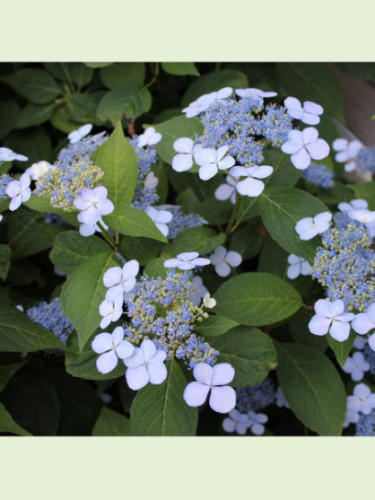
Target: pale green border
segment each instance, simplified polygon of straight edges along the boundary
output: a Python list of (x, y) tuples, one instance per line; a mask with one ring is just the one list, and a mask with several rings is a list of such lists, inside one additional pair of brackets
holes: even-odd
[(374, 7), (370, 0), (358, 0), (348, 3), (336, 0), (266, 0), (262, 1), (240, 0), (221, 2), (214, 0), (186, 0), (182, 2), (174, 0), (106, 0), (99, 2), (84, 0), (65, 0), (61, 2), (48, 0), (7, 0), (2, 7), (2, 20), (0, 30), (0, 60), (5, 61), (110, 61), (168, 61), (318, 61), (374, 61)]
[[(122, 498), (147, 499), (234, 499), (238, 497), (262, 499), (314, 500), (334, 497), (343, 500), (362, 495), (370, 498), (372, 490), (374, 440), (370, 438), (281, 438), (2, 438), (0, 457), (0, 494), (6, 500), (25, 498), (77, 500)], [(357, 0), (353, 2), (317, 0), (307, 2), (278, 0), (222, 2), (203, 0), (150, 0), (131, 3), (125, 0), (99, 2), (72, 0), (58, 2), (35, 0), (24, 2), (8, 0), (2, 7), (2, 21), (0, 31), (0, 61), (301, 61), (374, 61), (374, 6), (369, 1)]]

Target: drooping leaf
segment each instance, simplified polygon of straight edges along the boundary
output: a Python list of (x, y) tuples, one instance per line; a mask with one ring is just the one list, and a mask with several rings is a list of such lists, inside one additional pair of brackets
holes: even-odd
[(6, 409), (2, 403), (0, 403), (0, 433), (9, 433), (24, 436), (30, 436), (31, 434), (15, 422), (12, 417)]
[(255, 326), (268, 325), (282, 320), (291, 316), (301, 307), (302, 303), (301, 298), (297, 291), (290, 285), (277, 276), (269, 273), (256, 273), (245, 273), (234, 277), (225, 282), (213, 296), (218, 301), (214, 311), (220, 315), (249, 326)]
[(74, 269), (65, 283), (62, 290), (61, 297), (61, 305), (66, 315), (76, 328), (78, 334), (79, 344), (79, 349), (81, 350), (91, 335), (99, 326), (101, 319), (99, 312), (99, 305), (104, 300), (106, 289), (103, 283), (103, 275), (108, 268), (119, 265), (113, 258), (113, 253), (105, 252), (89, 258)]
[(92, 435), (95, 436), (131, 436), (130, 427), (130, 422), (128, 418), (121, 414), (108, 408), (103, 407), (95, 424)]
[(198, 413), (196, 408), (189, 407), (185, 402), (183, 398), (183, 393), (186, 386), (187, 382), (183, 373), (176, 361), (172, 360), (169, 367), (168, 379), (160, 385), (153, 385), (149, 384), (138, 392), (134, 399), (133, 403), (130, 410), (130, 419), (132, 435), (145, 436), (190, 436), (195, 435), (196, 431)]
[(278, 358), (277, 376), (285, 397), (295, 414), (307, 427), (321, 435), (328, 436), (341, 435), (346, 412), (346, 393), (341, 378), (331, 362), (320, 352), (314, 348), (304, 345), (285, 343), (277, 344)]
[(185, 62), (181, 63), (175, 62), (163, 62), (162, 65), (163, 70), (168, 73), (174, 75), (179, 75), (183, 76), (186, 75), (199, 76), (199, 73), (194, 63)]
[(62, 90), (55, 80), (45, 71), (40, 69), (25, 68), (1, 78), (2, 81), (8, 84), (11, 88), (30, 101), (37, 104), (45, 104), (50, 102), (58, 96), (62, 94)]
[(258, 384), (265, 379), (270, 369), (275, 369), (277, 365), (276, 351), (272, 342), (266, 335), (256, 328), (252, 328), (240, 326), (230, 330), (221, 336), (210, 340), (211, 345), (220, 351), (218, 362), (226, 362), (231, 364), (235, 370), (235, 377), (232, 384), (236, 387)]
[(91, 159), (96, 166), (101, 168), (104, 172), (104, 176), (101, 180), (101, 185), (104, 185), (108, 190), (108, 198), (114, 203), (115, 209), (119, 209), (130, 204), (133, 198), (137, 181), (138, 171), (138, 166), (136, 154), (134, 149), (124, 135), (121, 123), (119, 123), (107, 141), (97, 148), (91, 157)]

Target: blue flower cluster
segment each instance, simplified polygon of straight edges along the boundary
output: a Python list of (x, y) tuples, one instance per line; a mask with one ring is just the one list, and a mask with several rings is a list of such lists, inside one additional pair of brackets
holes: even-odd
[(180, 206), (168, 205), (163, 205), (158, 207), (168, 211), (173, 214), (173, 219), (169, 222), (168, 226), (169, 230), (168, 237), (170, 239), (174, 239), (177, 235), (185, 230), (185, 229), (193, 227), (198, 227), (208, 223), (207, 221), (200, 216), (196, 214), (184, 214)]
[(157, 182), (154, 187), (150, 186), (147, 186), (147, 182), (145, 183), (146, 178), (149, 175), (157, 161), (157, 154), (156, 149), (152, 146), (143, 147), (141, 148), (137, 146), (138, 140), (137, 137), (128, 141), (134, 148), (137, 156), (138, 164), (138, 180), (135, 193), (132, 204), (133, 207), (144, 210), (158, 201), (158, 196), (155, 189), (157, 184)]
[(360, 173), (363, 174), (367, 172), (375, 173), (375, 146), (371, 147), (362, 148), (358, 153), (356, 161), (356, 166)]
[(50, 331), (52, 331), (62, 344), (66, 345), (69, 335), (74, 331), (74, 327), (70, 321), (67, 318), (61, 307), (60, 299), (56, 298), (50, 303), (43, 301), (38, 304), (38, 305), (27, 310), (27, 316), (34, 322)]
[(326, 167), (324, 165), (320, 165), (312, 163), (307, 169), (303, 170), (301, 177), (307, 181), (318, 186), (320, 186), (326, 189), (332, 188), (334, 185), (334, 173)]
[(334, 216), (336, 226), (322, 234), (322, 246), (318, 248), (314, 263), (312, 275), (326, 289), (327, 297), (332, 300), (340, 299), (344, 302), (347, 308), (362, 311), (366, 310), (375, 297), (375, 252), (372, 246), (372, 240), (369, 236), (365, 226), (349, 218), (346, 214), (341, 213)]
[(356, 424), (356, 436), (375, 436), (375, 410), (374, 410), (368, 415), (361, 415), (357, 423)]
[(184, 359), (189, 368), (193, 368), (195, 364), (202, 361), (213, 365), (220, 353), (212, 348), (208, 343), (193, 333), (195, 324), (208, 316), (201, 307), (196, 306), (188, 299), (192, 292), (192, 274), (188, 272), (179, 272), (175, 270), (169, 270), (166, 279), (143, 276), (134, 289), (124, 300), (127, 307), (127, 313), (131, 320), (130, 326), (124, 327), (125, 334), (132, 342), (137, 343), (145, 337), (152, 338), (156, 346), (167, 353), (167, 359), (177, 358)]
[(7, 186), (13, 179), (10, 175), (5, 174), (0, 176), (0, 200), (4, 199), (7, 196), (5, 191)]
[(204, 133), (196, 138), (196, 142), (207, 148), (218, 148), (224, 145), (229, 147), (229, 154), (235, 157), (239, 164), (248, 166), (255, 165), (261, 165), (264, 159), (263, 148), (269, 143), (278, 148), (287, 140), (288, 134), (292, 127), (292, 120), (284, 107), (272, 104), (267, 106), (262, 115), (263, 105), (263, 100), (258, 97), (245, 97), (237, 99), (233, 97), (219, 102), (216, 106), (212, 106), (203, 113), (200, 118), (204, 128)]
[(275, 402), (276, 394), (276, 388), (271, 379), (267, 378), (262, 382), (253, 386), (247, 386), (236, 389), (237, 398), (236, 407), (240, 412), (257, 411), (262, 409)]
[(94, 166), (90, 158), (95, 149), (108, 139), (104, 132), (93, 136), (88, 136), (75, 143), (68, 146), (60, 151), (57, 160), (54, 164), (54, 169), (50, 170), (40, 179), (36, 183), (36, 187), (34, 193), (42, 198), (48, 199), (52, 206), (68, 211), (74, 210), (73, 202), (80, 194), (84, 188), (92, 188), (96, 186), (99, 180), (103, 177), (104, 173), (100, 168)]

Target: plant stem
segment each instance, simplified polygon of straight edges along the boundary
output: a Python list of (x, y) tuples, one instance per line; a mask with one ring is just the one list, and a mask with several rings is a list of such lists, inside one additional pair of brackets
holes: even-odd
[(154, 84), (157, 79), (159, 75), (159, 63), (155, 63), (154, 74), (151, 80), (144, 86), (147, 88)]
[(237, 192), (236, 194), (236, 199), (234, 207), (227, 227), (225, 233), (226, 237), (227, 237), (231, 230), (234, 224), (239, 206), (240, 200), (241, 198), (239, 194)]

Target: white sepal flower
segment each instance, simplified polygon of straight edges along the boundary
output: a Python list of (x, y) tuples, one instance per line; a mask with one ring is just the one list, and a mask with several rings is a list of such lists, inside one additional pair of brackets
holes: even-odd
[(167, 225), (172, 219), (174, 215), (170, 212), (165, 210), (158, 210), (155, 208), (150, 206), (144, 211), (151, 219), (162, 234), (166, 237), (169, 233), (169, 229)]
[(224, 432), (231, 433), (235, 432), (240, 435), (245, 435), (249, 426), (249, 418), (247, 413), (242, 413), (235, 409), (230, 411), (228, 417), (223, 420), (222, 425)]
[(14, 152), (10, 149), (5, 147), (0, 147), (0, 162), (11, 162), (16, 160), (17, 161), (27, 161), (28, 159), (26, 156), (18, 154)]
[(41, 161), (31, 165), (30, 167), (26, 169), (25, 173), (26, 173), (30, 176), (32, 180), (36, 181), (43, 177), (49, 170), (52, 170), (56, 168), (46, 161)]
[(297, 98), (293, 97), (289, 97), (284, 100), (284, 105), (287, 109), (288, 113), (292, 118), (300, 120), (304, 123), (310, 125), (317, 125), (320, 121), (319, 115), (323, 114), (324, 110), (322, 106), (313, 102), (309, 101), (305, 101), (302, 106), (301, 102)]
[(138, 136), (137, 147), (141, 148), (141, 147), (154, 145), (160, 142), (162, 138), (162, 136), (158, 131), (157, 133), (154, 127), (148, 127), (143, 134), (142, 134)]
[(359, 152), (362, 148), (362, 144), (358, 141), (354, 140), (353, 141), (349, 141), (346, 139), (339, 138), (334, 141), (332, 145), (333, 149), (338, 152), (335, 156), (335, 160), (340, 163), (346, 163), (344, 168), (346, 172), (350, 172), (356, 169), (356, 165), (355, 160)]
[(283, 144), (281, 149), (285, 153), (291, 155), (291, 160), (294, 166), (299, 170), (303, 170), (310, 166), (311, 162), (311, 159), (317, 160), (321, 160), (327, 157), (329, 153), (329, 144), (324, 140), (318, 137), (319, 135), (318, 130), (312, 127), (308, 127), (301, 131), (292, 129), (288, 134), (288, 141)]
[(371, 392), (370, 388), (364, 383), (360, 383), (355, 386), (353, 393), (353, 395), (359, 399), (360, 404), (359, 408), (359, 412), (363, 413), (365, 415), (369, 415), (375, 407), (375, 394)]
[(242, 256), (238, 252), (230, 250), (228, 252), (224, 246), (220, 246), (215, 249), (214, 253), (210, 257), (210, 261), (215, 267), (215, 271), (219, 276), (224, 277), (228, 276), (231, 271), (231, 267), (235, 268), (241, 264), (242, 260)]
[(222, 201), (229, 199), (235, 205), (237, 191), (236, 186), (239, 179), (233, 179), (234, 175), (228, 175), (226, 178), (226, 183), (221, 184), (215, 191), (214, 195), (217, 200)]
[(194, 365), (193, 374), (196, 381), (190, 382), (186, 387), (183, 396), (185, 401), (189, 406), (194, 407), (201, 406), (205, 402), (210, 391), (209, 405), (215, 411), (219, 413), (227, 413), (234, 409), (236, 402), (236, 393), (234, 389), (227, 385), (233, 380), (235, 373), (234, 368), (228, 363), (221, 363), (217, 364), (212, 367), (206, 363), (201, 362)]
[(96, 365), (99, 372), (103, 374), (106, 374), (112, 371), (117, 365), (119, 359), (124, 359), (131, 356), (134, 351), (134, 346), (128, 340), (124, 340), (124, 332), (123, 328), (119, 326), (114, 329), (112, 333), (104, 332), (96, 336), (92, 342), (91, 346), (94, 352), (101, 355), (96, 359)]
[(368, 208), (368, 204), (365, 200), (361, 199), (356, 199), (349, 202), (351, 203), (343, 202), (339, 203), (338, 207), (340, 211), (347, 213), (348, 216), (350, 216), (350, 213), (355, 211), (358, 210), (363, 210)]
[(109, 268), (103, 275), (103, 284), (109, 289), (106, 294), (106, 301), (114, 301), (118, 297), (123, 299), (124, 293), (130, 292), (134, 287), (136, 283), (136, 277), (139, 271), (139, 264), (137, 260), (134, 259), (127, 262), (122, 268), (118, 266)]
[(73, 202), (73, 204), (80, 212), (78, 220), (83, 223), (91, 225), (97, 223), (103, 215), (107, 215), (114, 211), (114, 205), (107, 197), (107, 189), (103, 186), (99, 186), (92, 189), (88, 188), (83, 189), (81, 193)]
[(348, 357), (345, 363), (342, 367), (343, 371), (351, 375), (352, 380), (357, 382), (363, 379), (364, 373), (370, 369), (370, 366), (365, 360), (363, 353), (359, 352), (355, 352), (351, 357)]
[(209, 293), (208, 294), (207, 292), (203, 298), (203, 306), (209, 309), (211, 309), (216, 306), (216, 301), (215, 299), (211, 297)]
[(349, 424), (358, 422), (359, 418), (360, 418), (359, 411), (361, 404), (360, 399), (356, 396), (352, 395), (347, 397), (347, 408), (345, 421), (343, 425), (344, 428), (349, 426)]
[[(353, 347), (359, 350), (363, 350), (364, 348), (367, 344), (367, 338), (363, 337), (359, 337), (357, 336), (354, 341), (353, 343)], [(353, 322), (352, 325), (352, 327), (354, 330), (353, 326)]]
[(152, 171), (148, 173), (144, 181), (144, 188), (149, 189), (155, 189), (157, 186), (159, 182), (159, 180)]
[(324, 299), (320, 299), (314, 304), (315, 314), (311, 319), (308, 325), (310, 332), (316, 335), (322, 336), (328, 333), (336, 340), (341, 342), (348, 339), (350, 332), (350, 321), (354, 318), (354, 314), (345, 312), (345, 305), (343, 301), (339, 300), (331, 301)]
[[(366, 312), (357, 314), (352, 322), (352, 327), (355, 332), (361, 335), (367, 334), (371, 330), (375, 330), (375, 302), (373, 302), (368, 308)], [(373, 332), (368, 339), (368, 343), (371, 349), (375, 352), (375, 332)]]
[(199, 252), (185, 252), (178, 254), (175, 258), (169, 259), (164, 262), (164, 267), (170, 268), (171, 267), (176, 267), (182, 270), (190, 270), (196, 267), (200, 266), (204, 266), (210, 264), (210, 260), (208, 259), (199, 257)]
[(123, 304), (123, 298), (119, 296), (115, 296), (114, 300), (108, 300), (106, 299), (102, 301), (99, 307), (99, 313), (102, 318), (100, 325), (101, 328), (106, 328), (110, 323), (118, 320), (121, 316), (123, 312), (122, 306)]
[(324, 212), (312, 217), (304, 218), (298, 221), (295, 227), (296, 232), (297, 232), (301, 240), (307, 241), (324, 232), (329, 228), (332, 218), (332, 214), (329, 212)]
[(264, 191), (265, 183), (258, 179), (263, 179), (271, 175), (273, 171), (273, 167), (266, 165), (258, 166), (246, 167), (236, 166), (230, 169), (230, 175), (236, 178), (243, 177), (247, 178), (236, 183), (236, 189), (239, 194), (246, 196), (253, 197), (257, 197)]
[(204, 285), (201, 277), (199, 276), (194, 276), (192, 282), (193, 289), (191, 294), (188, 298), (194, 305), (199, 306), (202, 300), (208, 292), (208, 290)]
[[(108, 225), (106, 225), (102, 219), (101, 217), (96, 223), (92, 224), (90, 224), (82, 223), (79, 228), (79, 232), (82, 236), (87, 237), (92, 235), (96, 232), (102, 232), (102, 229), (99, 227), (98, 222), (102, 225), (104, 229), (108, 229)], [(77, 221), (81, 222), (81, 213), (79, 213), (77, 217)]]
[(173, 143), (173, 147), (175, 151), (180, 154), (175, 155), (172, 160), (172, 168), (178, 172), (182, 172), (188, 170), (192, 167), (194, 162), (193, 157), (194, 152), (196, 147), (193, 140), (189, 138), (182, 137), (178, 139)]
[(78, 142), (84, 137), (88, 135), (91, 131), (94, 125), (90, 124), (85, 124), (78, 129), (72, 132), (68, 135), (68, 138), (70, 142), (70, 144), (74, 144)]
[(31, 196), (31, 191), (30, 186), (31, 180), (28, 174), (24, 173), (18, 180), (14, 180), (10, 182), (6, 187), (5, 191), (8, 197), (12, 199), (9, 205), (9, 210), (14, 211), (19, 208), (22, 203), (28, 201)]
[(193, 117), (205, 111), (212, 106), (216, 106), (222, 101), (230, 97), (234, 90), (230, 87), (225, 87), (217, 91), (206, 94), (201, 96), (195, 101), (189, 104), (190, 105), (182, 110), (186, 115), (187, 119)]
[(139, 348), (135, 348), (133, 355), (131, 357), (124, 359), (124, 363), (128, 368), (125, 375), (128, 386), (133, 390), (139, 390), (149, 383), (156, 385), (163, 383), (167, 377), (167, 370), (164, 362), (166, 358), (166, 352), (161, 350), (157, 350), (155, 344), (149, 339), (144, 339)]
[(258, 98), (259, 100), (259, 105), (263, 107), (263, 99), (266, 98), (273, 97), (277, 95), (277, 93), (272, 91), (262, 91), (261, 89), (253, 88), (248, 88), (244, 89), (236, 89), (235, 92), (239, 97), (244, 98)]
[(290, 279), (296, 279), (300, 275), (310, 275), (312, 271), (311, 265), (304, 259), (295, 255), (296, 254), (290, 254), (288, 257), (288, 261), (289, 265), (287, 271), (287, 277)]
[(258, 414), (252, 411), (248, 411), (247, 416), (248, 414), (249, 422), (249, 427), (253, 434), (257, 435), (261, 435), (265, 433), (265, 428), (263, 424), (267, 422), (268, 420), (268, 416), (262, 413), (258, 413)]
[(227, 170), (235, 164), (235, 159), (231, 156), (226, 154), (229, 148), (228, 146), (222, 146), (216, 150), (211, 148), (203, 148), (199, 149), (194, 152), (194, 157), (195, 161), (200, 167), (199, 171), (199, 175), (200, 179), (204, 180), (208, 180), (215, 176), (219, 170)]

